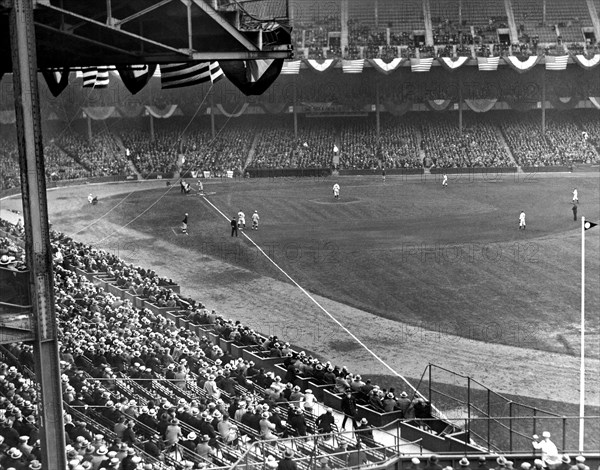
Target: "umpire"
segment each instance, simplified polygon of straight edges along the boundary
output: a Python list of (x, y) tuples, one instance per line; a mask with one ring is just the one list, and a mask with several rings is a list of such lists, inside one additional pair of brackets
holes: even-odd
[(230, 222), (231, 228), (231, 237), (235, 236), (238, 237), (238, 232), (237, 221), (235, 217), (235, 215)]

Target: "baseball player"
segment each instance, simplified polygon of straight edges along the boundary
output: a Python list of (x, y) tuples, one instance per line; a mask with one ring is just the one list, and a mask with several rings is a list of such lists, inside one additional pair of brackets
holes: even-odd
[(335, 199), (339, 199), (340, 191), (340, 187), (338, 183), (335, 183), (333, 186), (333, 191), (334, 197)]
[(519, 216), (519, 230), (525, 230), (526, 226), (526, 215), (524, 211), (521, 211), (520, 215)]

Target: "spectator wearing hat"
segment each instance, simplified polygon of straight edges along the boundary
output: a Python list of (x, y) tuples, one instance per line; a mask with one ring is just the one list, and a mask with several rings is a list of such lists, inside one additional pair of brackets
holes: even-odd
[(42, 470), (43, 467), (42, 466), (41, 462), (38, 460), (32, 460), (27, 468), (30, 470)]
[(135, 448), (128, 448), (126, 456), (122, 459), (120, 465), (119, 470), (136, 470), (138, 464), (142, 460), (136, 455)]
[(213, 447), (218, 447), (217, 436), (216, 430), (212, 424), (213, 418), (206, 410), (201, 414), (203, 421), (198, 429), (202, 435), (208, 435), (210, 439), (210, 445)]
[(391, 412), (395, 410), (397, 406), (397, 402), (393, 393), (389, 392), (388, 392), (382, 402), (384, 412)]
[(439, 464), (439, 460), (437, 456), (436, 455), (432, 455), (428, 458), (427, 462), (423, 468), (423, 470), (442, 470), (442, 466), (440, 465)]
[(284, 452), (283, 459), (278, 462), (277, 470), (298, 470), (296, 462), (293, 459), (294, 453), (292, 449), (286, 448)]
[(276, 470), (278, 466), (278, 462), (273, 455), (268, 455), (265, 461), (265, 469), (268, 470)]
[(143, 448), (144, 452), (151, 456), (155, 458), (159, 458), (164, 450), (164, 444), (160, 438), (159, 434), (154, 434), (144, 443)]
[(87, 429), (87, 424), (82, 421), (77, 423), (70, 436), (72, 440), (76, 440), (80, 436), (84, 438), (85, 440), (90, 441), (93, 439), (92, 433)]
[(7, 458), (3, 464), (5, 469), (13, 468), (16, 470), (25, 470), (28, 468), (28, 464), (27, 460), (20, 450), (15, 447), (11, 447), (7, 453)]
[(499, 456), (496, 460), (496, 467), (494, 467), (494, 470), (505, 470), (506, 466), (506, 460), (503, 456)]
[(366, 444), (370, 446), (374, 445), (373, 436), (373, 429), (366, 418), (363, 417), (360, 421), (358, 427), (356, 428), (357, 436), (357, 440), (361, 440)]
[(182, 446), (189, 450), (193, 452), (196, 450), (196, 446), (198, 445), (198, 435), (194, 432), (193, 431), (188, 434), (186, 438), (178, 442), (182, 445)]
[(261, 438), (265, 440), (273, 440), (277, 439), (277, 435), (274, 432), (277, 426), (269, 420), (270, 413), (266, 411), (262, 413), (260, 421), (259, 420), (260, 434)]
[(333, 408), (327, 408), (325, 412), (319, 416), (316, 420), (317, 432), (320, 434), (329, 434), (333, 432), (333, 428), (332, 428), (335, 424), (335, 419), (333, 415)]
[(12, 425), (6, 417), (2, 416), (0, 419), (0, 434), (4, 439), (4, 444), (10, 448), (18, 446), (20, 441), (19, 439), (20, 435), (18, 431), (12, 427)]
[(411, 462), (409, 466), (408, 467), (409, 470), (421, 470), (421, 463), (419, 458), (416, 457), (412, 457), (414, 458), (411, 458)]
[(28, 443), (29, 439), (29, 436), (23, 435), (19, 437), (20, 440), (18, 448), (23, 454), (26, 459), (31, 459), (31, 454), (33, 450), (33, 446), (32, 446)]
[(489, 468), (487, 464), (487, 461), (485, 456), (479, 456), (478, 459), (477, 470), (489, 470)]
[(294, 436), (307, 436), (307, 423), (302, 409), (298, 408), (295, 408), (288, 420), (288, 422), (293, 431)]
[(205, 434), (200, 438), (195, 450), (196, 454), (204, 458), (212, 457), (213, 451), (209, 443), (210, 437)]
[(341, 401), (341, 411), (345, 414), (342, 423), (342, 428), (346, 429), (345, 428), (346, 423), (349, 417), (352, 420), (353, 430), (357, 428), (356, 416), (357, 410), (357, 405), (356, 400), (353, 395), (351, 390), (347, 389)]
[(122, 437), (123, 442), (124, 442), (131, 446), (135, 446), (139, 445), (139, 441), (137, 437), (134, 429), (135, 425), (135, 421), (130, 420), (125, 424), (127, 424), (126, 428), (123, 432)]
[(561, 461), (560, 456), (558, 450), (556, 446), (550, 439), (551, 435), (547, 430), (542, 433), (542, 440), (540, 441), (538, 435), (533, 435), (532, 447), (536, 450), (541, 450), (541, 460), (547, 465), (556, 465)]
[(463, 457), (459, 462), (460, 469), (463, 470), (470, 470), (470, 464), (469, 460), (465, 457)]
[(108, 461), (107, 454), (109, 449), (105, 445), (101, 445), (96, 448), (94, 453), (90, 461), (94, 470), (98, 469), (104, 463), (102, 462)]
[(183, 436), (183, 432), (178, 419), (172, 418), (169, 423), (165, 431), (164, 435), (164, 439), (167, 446), (172, 446), (176, 445)]

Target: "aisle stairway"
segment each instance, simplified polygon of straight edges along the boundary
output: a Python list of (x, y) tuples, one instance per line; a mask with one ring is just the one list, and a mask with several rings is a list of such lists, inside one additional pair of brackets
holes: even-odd
[[(127, 149), (124, 144), (120, 136), (116, 134), (112, 133), (111, 134), (118, 147), (120, 152), (126, 154)], [(137, 180), (143, 180), (144, 178), (138, 170), (132, 160), (128, 158), (128, 165), (129, 169), (132, 173), (136, 175)]]
[(502, 131), (499, 127), (496, 127), (496, 132), (498, 139), (502, 146), (505, 150), (510, 160), (517, 168), (517, 172), (522, 172), (522, 170), (520, 166), (514, 157), (514, 156), (506, 140)]
[(252, 144), (248, 152), (248, 154), (244, 165), (243, 170), (245, 173), (245, 169), (252, 163), (260, 137), (260, 133), (257, 132), (254, 137)]

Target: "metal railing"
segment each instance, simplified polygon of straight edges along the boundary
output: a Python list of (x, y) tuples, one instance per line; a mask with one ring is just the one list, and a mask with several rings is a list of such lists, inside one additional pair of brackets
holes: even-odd
[[(426, 369), (428, 380), (422, 380), (417, 388), (421, 388), (423, 394), (443, 412), (441, 418), (466, 432), (471, 442), (480, 446), (490, 452), (532, 452), (532, 436), (547, 431), (551, 432), (553, 441), (562, 452), (578, 451), (578, 428), (580, 416), (564, 415), (515, 401), (496, 392), (468, 376), (463, 375), (430, 363)], [(600, 447), (600, 418), (596, 416), (589, 416), (585, 418), (584, 451), (597, 451)]]

